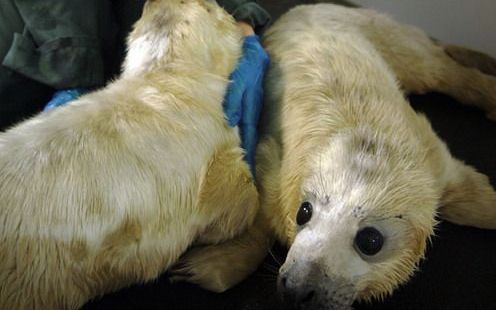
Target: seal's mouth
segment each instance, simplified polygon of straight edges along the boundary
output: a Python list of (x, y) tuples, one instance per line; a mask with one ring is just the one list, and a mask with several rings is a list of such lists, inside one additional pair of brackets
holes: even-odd
[(352, 310), (354, 309), (352, 305), (353, 304), (340, 304), (332, 303), (332, 301), (324, 301), (320, 302), (316, 302), (298, 305), (285, 305), (289, 306), (289, 309), (300, 310)]
[(291, 271), (284, 271), (279, 274), (277, 284), (277, 288), (279, 295), (283, 302), (289, 309), (302, 310), (352, 310), (356, 294), (353, 285), (343, 284), (343, 281), (335, 281), (331, 280), (327, 277), (321, 278), (316, 276), (300, 279), (292, 274)]

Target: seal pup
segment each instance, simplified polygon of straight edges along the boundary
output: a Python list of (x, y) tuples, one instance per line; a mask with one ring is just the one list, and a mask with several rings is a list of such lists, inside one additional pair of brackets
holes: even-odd
[(234, 68), (241, 53), (242, 37), (234, 19), (213, 2), (198, 0), (149, 0), (128, 41), (128, 50), (121, 77), (104, 88), (84, 96), (68, 105), (34, 117), (0, 134), (0, 304), (3, 309), (77, 309), (90, 299), (132, 284), (152, 280), (171, 266), (192, 243), (216, 243), (233, 237), (252, 223), (258, 208), (258, 196), (248, 165), (244, 162), (238, 131), (229, 127), (224, 117), (222, 104), (230, 73)]
[[(444, 92), (461, 102), (482, 108), (492, 120), (496, 118), (496, 78), (478, 70), (461, 65), (446, 53), (446, 46), (432, 40), (420, 30), (397, 22), (372, 10), (347, 8), (329, 4), (298, 6), (280, 18), (265, 34), (264, 43), (272, 60), (265, 84), (266, 97), (257, 156), (257, 180), (261, 202), (261, 208), (254, 225), (239, 237), (222, 245), (208, 247), (208, 261), (200, 252), (187, 255), (182, 269), (192, 281), (220, 292), (239, 282), (258, 266), (275, 238), (289, 247), (289, 253), (280, 271), (278, 283), (283, 298), (298, 309), (348, 309), (355, 300), (383, 299), (411, 277), (423, 255), (436, 223), (436, 215), (457, 224), (490, 229), (496, 228), (496, 193), (485, 175), (452, 157), (446, 145), (437, 137), (426, 118), (412, 109), (405, 98), (405, 93)], [(459, 58), (470, 58), (474, 53), (462, 53), (460, 49), (448, 49)]]

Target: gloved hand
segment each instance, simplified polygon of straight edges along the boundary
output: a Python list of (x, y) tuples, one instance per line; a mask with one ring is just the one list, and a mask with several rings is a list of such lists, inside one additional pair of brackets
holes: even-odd
[(87, 89), (83, 88), (73, 88), (75, 89), (70, 89), (60, 90), (55, 92), (52, 98), (47, 104), (44, 109), (44, 113), (52, 109), (66, 104), (69, 102), (78, 98), (83, 94), (88, 91)]
[(232, 73), (230, 78), (231, 82), (228, 87), (223, 106), (226, 117), (230, 127), (239, 126), (242, 146), (245, 151), (245, 159), (249, 165), (253, 176), (255, 176), (255, 154), (257, 141), (258, 137), (257, 132), (257, 127), (263, 102), (263, 79), (270, 63), (269, 56), (263, 48), (257, 35), (251, 35), (244, 38), (243, 50), (243, 54), (236, 68)]

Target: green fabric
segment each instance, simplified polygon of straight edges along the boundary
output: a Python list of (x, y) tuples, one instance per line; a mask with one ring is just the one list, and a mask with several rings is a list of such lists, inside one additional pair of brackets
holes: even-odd
[(88, 87), (101, 85), (105, 82), (104, 65), (104, 48), (101, 43), (111, 41), (116, 29), (113, 22), (110, 4), (108, 1), (96, 0), (42, 0), (1, 0), (0, 5), (0, 10), (7, 6), (14, 4), (25, 25), (22, 34), (16, 30), (4, 28), (0, 31), (14, 33), (11, 46), (2, 62), (3, 66), (26, 77), (54, 88)]
[(55, 88), (61, 88), (101, 86), (110, 75), (111, 66), (106, 65), (103, 59), (112, 59), (115, 49), (115, 27), (110, 0), (0, 0), (0, 129), (5, 128), (37, 112), (50, 100)]
[(10, 47), (13, 37), (13, 33), (22, 33), (24, 27), (24, 23), (13, 1), (4, 1), (0, 0), (0, 62), (4, 58), (8, 51)]
[(79, 86), (83, 86), (87, 87), (101, 85), (104, 83), (103, 60), (98, 41), (90, 37), (68, 37), (58, 38), (47, 42), (37, 48), (32, 40), (27, 36), (16, 33), (11, 47), (3, 62), (4, 66), (31, 79), (55, 88), (70, 88)]
[(269, 13), (256, 3), (258, 1), (250, 0), (217, 0), (218, 4), (224, 8), (228, 12), (238, 21), (244, 21), (250, 24), (255, 30), (258, 33), (262, 32), (269, 23), (271, 19)]

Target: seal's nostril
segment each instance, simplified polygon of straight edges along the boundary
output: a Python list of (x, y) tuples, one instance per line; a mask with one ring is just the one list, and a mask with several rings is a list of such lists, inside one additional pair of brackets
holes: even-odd
[(281, 283), (283, 288), (286, 288), (287, 281), (287, 277), (285, 276), (284, 275), (281, 279)]
[(307, 303), (308, 302), (312, 300), (315, 294), (315, 292), (316, 291), (312, 290), (301, 300), (301, 304)]

